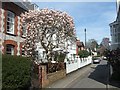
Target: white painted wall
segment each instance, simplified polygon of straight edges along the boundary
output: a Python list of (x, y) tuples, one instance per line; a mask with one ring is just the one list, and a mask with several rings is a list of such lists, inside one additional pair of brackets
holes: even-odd
[(66, 62), (66, 72), (67, 74), (76, 70), (83, 67), (92, 63), (92, 57), (90, 56), (88, 57), (83, 59), (82, 57), (82, 59), (78, 58), (75, 58), (75, 61)]
[(67, 58), (71, 61), (75, 61), (74, 54), (76, 54), (76, 42), (74, 43), (72, 43), (68, 41), (67, 43), (68, 43), (67, 51), (68, 53), (66, 57)]

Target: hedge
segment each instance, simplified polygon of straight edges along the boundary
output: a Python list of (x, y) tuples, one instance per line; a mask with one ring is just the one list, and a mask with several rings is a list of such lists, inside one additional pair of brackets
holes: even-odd
[(10, 89), (15, 90), (17, 90), (28, 89), (30, 85), (30, 72), (31, 62), (28, 58), (19, 56), (3, 55), (2, 58), (2, 90)]
[(79, 57), (82, 58), (88, 57), (90, 54), (87, 50), (82, 50), (78, 52)]
[(104, 53), (107, 58), (108, 61), (111, 65), (113, 69), (113, 73), (111, 77), (111, 79), (115, 80), (120, 81), (120, 49), (118, 48), (115, 50), (110, 51), (108, 50), (104, 52), (106, 53)]

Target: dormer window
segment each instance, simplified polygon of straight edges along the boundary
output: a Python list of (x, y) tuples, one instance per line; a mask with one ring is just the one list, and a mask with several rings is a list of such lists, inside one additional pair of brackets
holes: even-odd
[(13, 12), (9, 11), (7, 13), (7, 33), (14, 34), (14, 18), (15, 16)]

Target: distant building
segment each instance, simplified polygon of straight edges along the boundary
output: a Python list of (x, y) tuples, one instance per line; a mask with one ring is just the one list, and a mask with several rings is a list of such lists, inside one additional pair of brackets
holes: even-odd
[(85, 50), (85, 47), (83, 42), (80, 42), (80, 40), (77, 40), (76, 43), (76, 53), (78, 56), (78, 52), (81, 50)]
[(111, 45), (111, 49), (113, 49), (120, 48), (120, 0), (117, 0), (117, 16), (116, 20), (112, 23), (108, 24), (110, 25), (111, 39), (112, 39)]
[(110, 49), (110, 43), (109, 38), (103, 38), (102, 42), (101, 43), (104, 48), (105, 46), (105, 49)]
[(21, 55), (24, 54), (24, 51), (22, 51), (22, 44), (25, 39), (25, 38), (27, 31), (25, 28), (24, 24), (23, 26), (23, 29), (20, 28), (21, 21), (20, 18), (21, 20), (20, 14), (24, 12), (29, 10), (30, 9), (36, 9), (34, 8), (28, 8), (33, 6), (30, 5), (33, 5), (29, 2), (12, 2), (12, 0), (9, 0), (9, 2), (4, 2), (0, 1), (1, 5), (0, 12), (0, 39), (1, 43), (0, 47), (3, 54), (17, 55)]

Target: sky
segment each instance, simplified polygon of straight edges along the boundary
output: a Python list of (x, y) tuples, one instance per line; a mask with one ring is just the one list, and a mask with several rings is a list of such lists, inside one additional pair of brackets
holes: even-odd
[(44, 8), (48, 8), (56, 10), (58, 10), (66, 12), (74, 19), (76, 33), (77, 37), (81, 40), (80, 41), (84, 42), (85, 40), (85, 36), (84, 31), (85, 27), (86, 29), (87, 42), (89, 39), (93, 39), (97, 40), (98, 43), (100, 43), (104, 37), (112, 38), (110, 36), (110, 29), (109, 24), (113, 22), (114, 20), (115, 22), (116, 16), (116, 2), (35, 2), (39, 7), (40, 9)]

